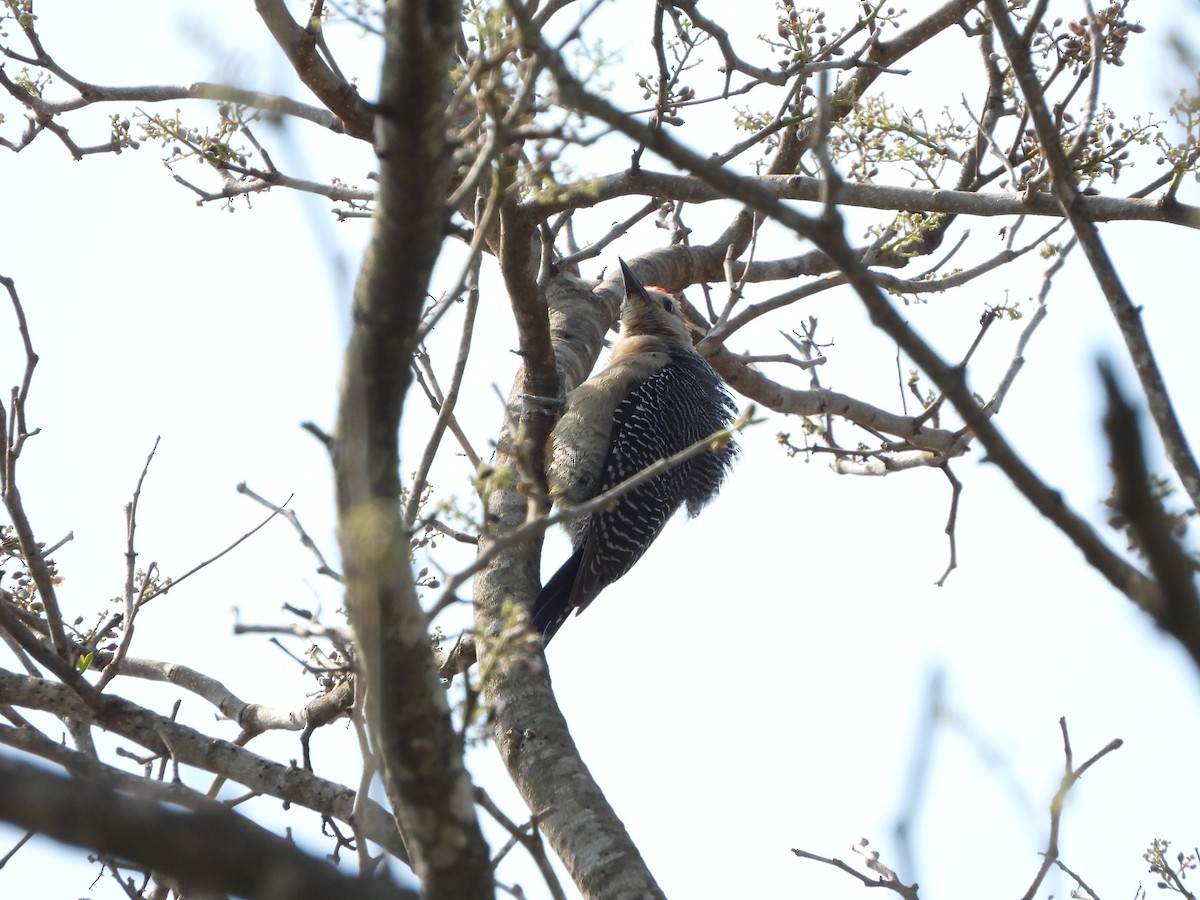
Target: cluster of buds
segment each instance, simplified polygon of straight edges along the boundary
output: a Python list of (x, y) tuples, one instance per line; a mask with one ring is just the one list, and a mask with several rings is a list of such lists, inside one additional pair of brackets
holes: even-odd
[(1123, 4), (1113, 3), (1091, 17), (1085, 16), (1077, 20), (1055, 19), (1050, 26), (1040, 22), (1036, 32), (1036, 41), (1047, 53), (1053, 48), (1059, 55), (1062, 63), (1076, 67), (1090, 64), (1092, 55), (1092, 41), (1089, 37), (1089, 31), (1094, 26), (1099, 29), (1102, 61), (1119, 66), (1123, 65), (1123, 55), (1130, 35), (1143, 33), (1146, 27), (1138, 23), (1130, 22), (1123, 18)]
[[(21, 604), (31, 611), (42, 612), (41, 602), (36, 599), (37, 587), (25, 565), (21, 565), (11, 576), (4, 591), (6, 598)], [(6, 527), (0, 533), (0, 566), (6, 559), (15, 559), (23, 563), (25, 558), (20, 542), (11, 527)], [(44, 561), (54, 584), (61, 583), (54, 560), (47, 557)], [(0, 580), (6, 574), (4, 569), (0, 569)], [(40, 542), (37, 546), (39, 550), (45, 546)]]

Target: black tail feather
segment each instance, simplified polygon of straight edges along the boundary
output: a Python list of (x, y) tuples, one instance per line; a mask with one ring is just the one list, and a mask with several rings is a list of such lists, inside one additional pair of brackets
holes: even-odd
[(583, 553), (581, 548), (571, 556), (544, 585), (533, 606), (532, 615), (532, 627), (542, 634), (543, 644), (546, 646), (573, 610), (570, 604), (571, 597), (579, 571)]

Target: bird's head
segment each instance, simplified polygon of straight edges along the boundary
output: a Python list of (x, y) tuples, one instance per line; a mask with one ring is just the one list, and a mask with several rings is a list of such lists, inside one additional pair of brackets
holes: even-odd
[(655, 335), (684, 340), (687, 346), (691, 345), (690, 326), (685, 317), (679, 299), (661, 287), (643, 285), (623, 259), (619, 259), (624, 281), (625, 299), (621, 312), (621, 330), (623, 335)]

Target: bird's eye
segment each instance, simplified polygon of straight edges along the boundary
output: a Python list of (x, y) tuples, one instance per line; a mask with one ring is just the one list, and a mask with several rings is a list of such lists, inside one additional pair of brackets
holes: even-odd
[(661, 300), (662, 306), (665, 311), (671, 314), (675, 314), (675, 306), (673, 300), (668, 297), (663, 297)]

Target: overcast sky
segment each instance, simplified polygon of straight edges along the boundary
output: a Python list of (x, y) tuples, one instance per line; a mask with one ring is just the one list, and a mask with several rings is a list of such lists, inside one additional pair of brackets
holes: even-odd
[[(893, 825), (908, 807), (908, 774), (922, 735), (932, 740), (928, 779), (912, 824), (922, 897), (1020, 896), (1036, 871), (1063, 759), (1057, 718), (1067, 716), (1078, 760), (1119, 736), (1127, 742), (1076, 786), (1063, 822), (1063, 857), (1105, 900), (1130, 897), (1146, 877), (1140, 855), (1155, 836), (1189, 849), (1200, 841), (1195, 756), (1200, 743), (1200, 693), (1193, 668), (974, 452), (954, 466), (965, 486), (957, 529), (960, 567), (941, 589), (949, 486), (936, 469), (863, 480), (831, 474), (823, 457), (788, 459), (775, 440), (801, 423), (774, 417), (744, 434), (742, 460), (720, 499), (694, 522), (675, 521), (637, 568), (562, 630), (547, 654), (558, 696), (584, 757), (670, 897), (862, 897), (858, 882), (789, 853), (792, 847), (845, 858), (863, 835), (895, 866), (901, 865)], [(227, 213), (172, 182), (159, 147), (76, 162), (47, 134), (21, 155), (0, 154), (4, 199), (0, 273), (16, 278), (40, 358), (28, 417), (42, 431), (21, 457), (20, 484), (40, 540), (76, 539), (57, 553), (67, 611), (91, 618), (122, 591), (125, 505), (156, 436), (162, 439), (141, 498), (140, 557), (176, 577), (258, 524), (265, 511), (235, 492), (238, 482), (294, 507), (328, 554), (336, 558), (329, 467), (322, 448), (298, 423), (333, 424), (350, 286), (369, 224), (335, 223), (327, 202), (275, 191)], [(320, 606), (332, 622), (341, 598), (283, 522), (277, 523), (146, 610), (133, 653), (186, 663), (220, 678), (243, 699), (292, 707), (313, 687), (287, 657), (258, 637), (230, 637), (234, 608), (245, 622), (285, 622), (280, 605)], [(46, 48), (77, 77), (109, 85), (231, 79), (269, 91), (293, 92), (291, 76), (248, 5), (125, 3), (119, 16), (104, 4), (65, 0), (37, 11)], [(1076, 257), (1064, 268), (999, 426), (1088, 519), (1101, 521), (1108, 484), (1094, 361), (1121, 348), (1090, 274)], [(1139, 303), (1185, 428), (1200, 422), (1193, 353), (1198, 321), (1193, 280), (1175, 275), (1196, 248), (1195, 234), (1141, 223), (1103, 229), (1125, 283)], [(793, 312), (816, 317), (833, 347), (823, 384), (896, 409), (895, 347), (869, 331), (853, 295), (833, 292)], [(1194, 3), (1131, 3), (1150, 31), (1131, 42), (1124, 70), (1108, 72), (1105, 94), (1125, 114), (1165, 111), (1182, 75), (1164, 47), (1169, 34), (1198, 34)], [(489, 446), (516, 361), (505, 299), (490, 276), (459, 416), (479, 450)], [(985, 303), (1031, 302), (1046, 264), (1034, 259), (906, 313), (951, 358), (969, 346)], [(367, 184), (370, 149), (300, 128), (283, 135), (263, 126), (279, 168), (301, 177)], [(36, 838), (0, 871), (5, 896), (84, 896), (95, 870), (77, 853)], [(977, 68), (973, 47), (952, 33), (909, 61), (915, 73), (886, 90), (931, 114), (973, 88), (945, 75)], [(973, 364), (973, 388), (988, 396), (1010, 360), (1022, 323), (997, 323)], [(340, 723), (313, 739), (317, 773), (353, 785), (353, 743)], [(514, 820), (528, 817), (489, 746), (472, 754), (473, 771)], [(647, 226), (585, 269), (588, 276), (667, 239)], [(23, 366), (10, 313), (0, 312), (0, 372), (14, 384)], [(449, 457), (433, 473), (438, 494), (469, 497), (469, 464)], [(415, 460), (432, 417), (418, 396), (405, 412), (405, 458)], [(649, 26), (649, 6), (624, 1), (615, 11), (633, 24), (607, 33), (609, 47)], [(121, 679), (115, 686), (166, 713), (178, 693)], [(746, 36), (775, 29), (772, 3), (741, 3)], [(295, 734), (262, 736), (251, 748), (284, 761), (301, 753)], [(258, 800), (260, 816), (311, 833), (313, 817)], [(181, 719), (232, 737), (200, 700), (185, 696)], [(81, 144), (105, 139), (104, 115), (81, 114), (71, 127)], [(457, 337), (453, 312), (433, 350), (435, 365), (448, 372)], [(342, 32), (336, 38), (348, 63), (377, 56), (371, 41)], [(697, 240), (712, 239), (725, 215), (693, 209)], [(997, 222), (971, 222), (983, 252), (998, 251)], [(925, 726), (932, 679), (942, 683), (942, 714), (932, 731)], [(757, 352), (785, 352), (768, 338), (783, 318), (752, 334)], [(450, 570), (465, 563), (463, 553), (443, 544), (432, 560)], [(547, 573), (567, 554), (563, 536), (546, 542)], [(591, 171), (609, 173), (627, 158), (596, 153)], [(9, 103), (0, 129), (11, 139), (24, 122)], [(777, 236), (761, 257), (797, 252)], [(0, 855), (21, 835), (0, 825)], [(1154, 177), (1146, 168), (1131, 174), (1128, 190)], [(542, 896), (524, 869), (511, 875)], [(115, 886), (97, 885), (94, 896), (117, 897)], [(197, 162), (175, 170), (201, 179)]]

